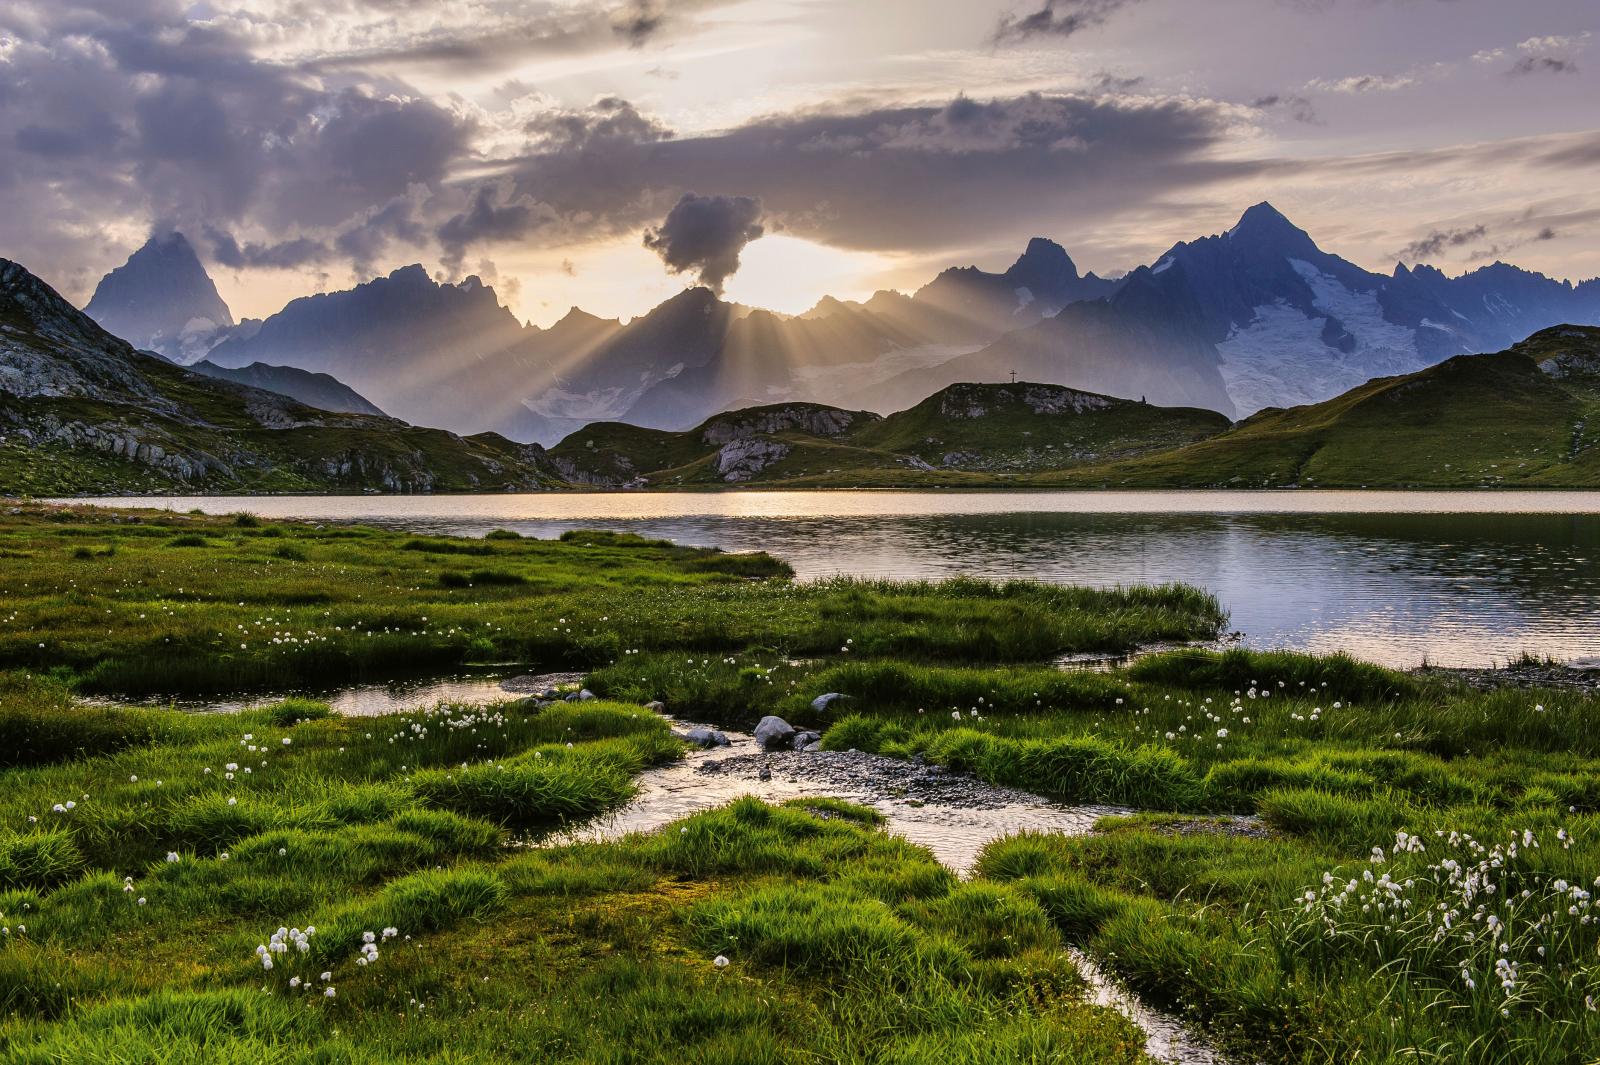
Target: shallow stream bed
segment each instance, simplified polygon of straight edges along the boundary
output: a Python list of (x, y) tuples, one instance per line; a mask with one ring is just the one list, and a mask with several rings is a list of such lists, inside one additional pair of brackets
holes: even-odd
[[(994, 785), (940, 767), (856, 751), (834, 752), (763, 751), (749, 733), (720, 729), (730, 745), (691, 751), (682, 760), (646, 770), (636, 779), (637, 795), (625, 807), (574, 828), (542, 838), (543, 845), (612, 840), (631, 833), (651, 831), (746, 795), (774, 803), (811, 797), (844, 799), (876, 810), (884, 819), (884, 829), (926, 849), (961, 877), (970, 876), (985, 844), (1024, 831), (1081, 835), (1091, 832), (1099, 818), (1135, 812), (1124, 807), (1061, 804), (1030, 793)], [(344, 716), (369, 716), (416, 711), (442, 704), (481, 704), (578, 686), (585, 674), (509, 675), (501, 670), (355, 686), (338, 689), (261, 693), (208, 700), (143, 700), (195, 712), (234, 713), (296, 696), (319, 699)], [(1145, 1032), (1150, 1056), (1169, 1065), (1220, 1065), (1227, 1060), (1199, 1033), (1175, 1017), (1153, 1009), (1082, 953), (1073, 949), (1072, 956), (1088, 984), (1091, 1001), (1118, 1009)], [(708, 726), (668, 717), (676, 732)], [(1069, 663), (1065, 668), (1082, 668), (1091, 663)]]

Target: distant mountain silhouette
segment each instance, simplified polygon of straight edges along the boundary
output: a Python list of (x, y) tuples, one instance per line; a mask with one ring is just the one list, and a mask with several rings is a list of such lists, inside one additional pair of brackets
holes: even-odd
[(153, 236), (123, 264), (103, 277), (85, 311), (103, 327), (137, 347), (155, 351), (177, 362), (188, 362), (203, 355), (219, 332), (234, 324), (233, 316), (186, 238), (176, 231)]
[(1600, 280), (1574, 285), (1499, 263), (1453, 279), (1426, 265), (1397, 265), (1392, 275), (1372, 273), (1326, 251), (1269, 203), (1259, 203), (1223, 233), (1176, 244), (1154, 262), (1114, 281), (1081, 273), (1061, 245), (1040, 237), (1000, 274), (969, 267), (947, 269), (912, 295), (882, 291), (863, 303), (826, 298), (793, 317), (727, 303), (705, 288), (689, 288), (626, 324), (573, 310), (548, 330), (522, 325), (477, 278), (441, 284), (416, 264), (352, 289), (294, 300), (275, 316), (216, 334), (209, 360), (234, 369), (256, 362), (328, 373), (397, 417), (467, 433), (487, 431), (550, 444), (590, 422), (620, 420), (658, 429), (684, 430), (725, 409), (805, 401), (886, 412), (902, 409), (953, 383), (1029, 380), (1175, 406), (1199, 406), (1239, 418), (1262, 408), (1320, 402), (1377, 376), (1409, 373), (1457, 354), (1495, 350), (1550, 324), (1600, 322)]
[[(487, 434), (467, 439), (438, 429), (418, 428), (387, 417), (314, 408), (280, 393), (197, 373), (115, 337), (18, 263), (0, 259), (0, 444), (0, 494), (51, 494), (196, 491), (470, 491), (538, 488), (548, 482), (543, 449)], [(306, 378), (305, 371), (265, 367), (272, 377)]]

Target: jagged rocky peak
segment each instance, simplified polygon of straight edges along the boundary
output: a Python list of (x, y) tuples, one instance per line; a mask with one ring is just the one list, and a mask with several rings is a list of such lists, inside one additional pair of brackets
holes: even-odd
[(1269, 202), (1263, 201), (1246, 210), (1235, 225), (1223, 235), (1235, 245), (1259, 247), (1263, 250), (1286, 255), (1305, 250), (1317, 251), (1315, 243), (1307, 232), (1299, 228)]
[(1075, 264), (1064, 248), (1053, 240), (1036, 236), (1031, 239), (1024, 252), (1007, 271), (1007, 276), (1021, 283), (1034, 282), (1051, 289), (1080, 278)]
[(183, 359), (196, 338), (211, 335), (234, 324), (232, 315), (188, 240), (178, 231), (155, 234), (139, 249), (101, 280), (85, 311), (109, 331), (139, 347)]

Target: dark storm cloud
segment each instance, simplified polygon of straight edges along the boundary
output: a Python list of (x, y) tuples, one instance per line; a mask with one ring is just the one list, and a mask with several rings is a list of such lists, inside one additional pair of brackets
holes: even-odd
[(237, 270), (251, 268), (290, 269), (323, 263), (329, 258), (330, 250), (326, 244), (307, 238), (299, 238), (273, 243), (249, 242), (242, 244), (230, 233), (215, 226), (205, 225), (201, 231), (210, 246), (213, 260), (221, 266)]
[[(337, 236), (334, 247), (350, 261), (356, 275), (365, 275), (372, 272), (373, 265), (390, 245), (397, 242), (413, 246), (421, 246), (427, 238), (426, 228), (417, 220), (417, 205), (411, 196), (399, 196), (369, 212), (366, 216)], [(419, 192), (426, 196), (427, 189), (418, 187)]]
[(1447, 249), (1460, 247), (1479, 240), (1486, 236), (1488, 230), (1486, 225), (1478, 224), (1470, 227), (1454, 229), (1434, 229), (1424, 236), (1411, 242), (1398, 252), (1395, 257), (1403, 261), (1418, 262), (1435, 257)]
[(744, 246), (765, 234), (761, 222), (762, 208), (759, 200), (744, 196), (686, 194), (675, 204), (659, 227), (647, 230), (643, 238), (644, 245), (657, 253), (672, 273), (695, 272), (702, 284), (720, 293), (727, 278), (737, 271)]
[(1039, 36), (1068, 37), (1086, 29), (1101, 25), (1123, 8), (1138, 2), (1138, 0), (1044, 0), (1041, 7), (1024, 14), (1011, 13), (1002, 16), (993, 34), (993, 41), (998, 44), (1020, 41)]
[(549, 210), (528, 196), (514, 196), (502, 202), (500, 188), (494, 185), (483, 185), (473, 191), (469, 206), (463, 211), (450, 217), (438, 228), (437, 237), (443, 251), (444, 263), (453, 270), (459, 269), (468, 249), (475, 244), (507, 242), (521, 240), (536, 229), (552, 221)]
[(451, 166), (468, 153), (474, 123), (435, 103), (400, 92), (329, 86), (255, 57), (249, 37), (185, 18), (184, 7), (165, 0), (23, 3), (0, 7), (0, 37), (10, 38), (5, 62), (0, 62), (0, 149), (6, 160), (0, 184), (0, 212), (9, 242), (51, 248), (73, 262), (95, 261), (102, 255), (97, 229), (110, 222), (155, 217), (195, 233), (213, 227), (217, 254), (228, 266), (287, 265), (332, 259), (328, 241), (360, 224), (374, 209), (418, 185), (439, 186)]
[(564, 218), (582, 218), (594, 233), (625, 232), (653, 221), (686, 190), (728, 187), (761, 199), (766, 212), (792, 232), (849, 248), (927, 249), (969, 239), (992, 239), (997, 227), (1014, 228), (1020, 216), (1047, 211), (1055, 218), (1083, 218), (1207, 182), (1259, 172), (1261, 164), (1208, 158), (1239, 118), (1223, 105), (1188, 101), (1036, 94), (986, 101), (960, 97), (946, 104), (778, 115), (712, 135), (667, 137), (654, 125), (638, 137), (616, 136), (565, 151), (535, 151), (507, 167), (519, 189), (549, 204)]

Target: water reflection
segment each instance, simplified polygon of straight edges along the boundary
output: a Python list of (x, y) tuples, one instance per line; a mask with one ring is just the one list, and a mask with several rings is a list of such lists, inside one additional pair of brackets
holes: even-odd
[(1099, 585), (1183, 581), (1205, 586), (1220, 596), (1249, 646), (1341, 650), (1393, 665), (1484, 665), (1525, 652), (1565, 659), (1600, 654), (1600, 495), (1588, 493), (1069, 493), (965, 494), (844, 492), (619, 494), (476, 497), (298, 497), (170, 500), (173, 507), (343, 520), (422, 531), (478, 535), (499, 526), (546, 538), (573, 528), (604, 527), (732, 550), (766, 549), (790, 561), (803, 578), (840, 574), (934, 578), (961, 574)]

